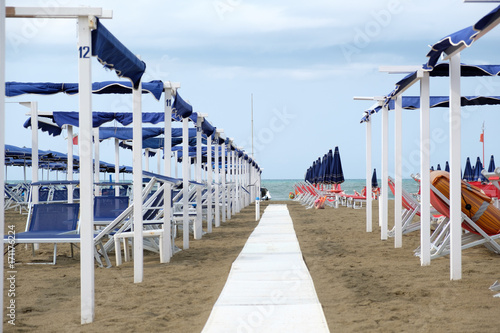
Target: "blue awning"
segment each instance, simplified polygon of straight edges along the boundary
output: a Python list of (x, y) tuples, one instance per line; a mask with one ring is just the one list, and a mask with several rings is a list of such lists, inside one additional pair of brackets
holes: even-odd
[[(115, 120), (125, 126), (130, 125), (133, 120), (133, 114), (130, 112), (93, 112), (93, 128), (99, 127), (103, 124)], [(66, 112), (54, 111), (53, 114), (54, 121), (57, 125), (61, 127), (65, 125), (79, 126), (79, 112)], [(156, 124), (164, 121), (164, 112), (142, 112), (142, 122)]]
[[(495, 105), (500, 105), (500, 96), (461, 96), (461, 106)], [(420, 108), (420, 96), (402, 96), (402, 105), (403, 109), (410, 110), (415, 110)], [(449, 107), (449, 96), (430, 96), (430, 108), (441, 107)], [(370, 115), (379, 112), (382, 108), (382, 106), (378, 106), (374, 108), (364, 112), (368, 113), (364, 115), (361, 120), (361, 123), (365, 122), (369, 119)], [(395, 104), (394, 100), (390, 100), (388, 105), (390, 111), (395, 109)]]
[[(500, 72), (500, 65), (475, 65), (461, 64), (461, 76), (464, 77), (496, 76), (499, 76)], [(405, 90), (407, 87), (417, 80), (417, 71), (409, 74), (402, 79), (396, 83), (394, 90), (386, 96), (385, 104), (401, 91)], [(430, 72), (429, 70), (429, 76), (434, 77), (449, 77), (449, 63), (440, 63), (435, 66)]]
[[(103, 140), (111, 138), (117, 138), (121, 140), (133, 140), (133, 128), (125, 127), (99, 127), (99, 140)], [(164, 128), (160, 127), (142, 127), (142, 133), (143, 139), (152, 138), (164, 134)]]
[(450, 49), (455, 49), (463, 46), (468, 47), (479, 38), (480, 32), (489, 28), (500, 16), (500, 6), (499, 6), (490, 12), (473, 25), (446, 36), (436, 43), (431, 46), (431, 50), (427, 55), (428, 59), (427, 63), (423, 65), (423, 68), (427, 70), (432, 70), (440, 58), (442, 53)]
[(178, 92), (177, 91), (174, 102), (172, 106), (172, 118), (178, 121), (182, 120), (182, 118), (185, 118), (190, 117), (193, 112), (192, 106), (183, 100)]
[(115, 71), (118, 76), (127, 78), (131, 80), (135, 89), (139, 88), (139, 83), (147, 65), (129, 50), (112, 34), (100, 23), (99, 19), (96, 20), (97, 28), (92, 31), (92, 55), (97, 57), (99, 61), (104, 67)]
[[(13, 97), (25, 94), (31, 94), (48, 95), (60, 93), (65, 93), (71, 95), (78, 93), (78, 83), (63, 83), (41, 82), (6, 82), (6, 97)], [(132, 84), (128, 81), (104, 81), (102, 82), (96, 82), (92, 83), (92, 93), (97, 94), (132, 94)], [(154, 80), (152, 81), (142, 83), (142, 94), (151, 93), (158, 101), (160, 98), (163, 91), (163, 82), (160, 80)]]

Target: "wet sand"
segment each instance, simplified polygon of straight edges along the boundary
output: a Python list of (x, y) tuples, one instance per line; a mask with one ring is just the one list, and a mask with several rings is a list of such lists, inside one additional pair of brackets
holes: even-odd
[[(287, 203), (300, 245), (331, 331), (352, 332), (498, 332), (500, 327), (500, 301), (488, 287), (500, 277), (500, 257), (481, 246), (463, 251), (463, 280), (449, 281), (449, 257), (434, 259), (429, 267), (421, 267), (413, 252), (419, 242), (419, 232), (403, 235), (403, 249), (394, 249), (393, 240), (381, 241), (379, 229), (374, 222), (373, 233), (365, 233), (365, 211), (342, 207), (338, 209), (307, 210), (298, 203), (291, 201), (273, 203)], [(255, 207), (251, 205), (202, 239), (190, 242), (190, 249), (176, 253), (169, 264), (159, 264), (159, 255), (145, 252), (144, 283), (133, 284), (133, 262), (116, 267), (112, 256), (113, 268), (95, 268), (95, 320), (93, 324), (80, 325), (80, 282), (79, 251), (70, 259), (70, 245), (61, 245), (58, 249), (57, 265), (26, 265), (34, 260), (29, 249), (20, 244), (16, 249), (15, 297), (8, 297), (8, 289), (4, 287), (4, 310), (11, 299), (15, 299), (16, 311), (15, 327), (9, 324), (4, 312), (4, 332), (128, 332), (132, 331), (193, 332), (201, 331), (224, 285), (231, 266), (255, 226)], [(18, 233), (23, 230), (27, 218), (9, 210), (6, 214), (6, 228), (13, 225)], [(52, 246), (44, 244), (34, 259), (47, 261), (51, 260)], [(372, 216), (378, 216), (376, 204)], [(267, 203), (261, 205), (262, 213)], [(389, 209), (390, 221), (393, 209)]]

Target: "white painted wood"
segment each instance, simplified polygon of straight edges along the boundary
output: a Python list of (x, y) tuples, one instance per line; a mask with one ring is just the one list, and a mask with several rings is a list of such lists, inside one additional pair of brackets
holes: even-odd
[[(39, 170), (38, 141), (38, 102), (33, 100), (30, 104), (30, 109), (32, 125), (32, 169), (32, 182), (35, 182), (39, 180), (38, 174)], [(32, 197), (32, 202), (36, 204), (39, 202), (39, 191), (38, 193), (39, 186), (35, 186), (32, 190), (33, 190)]]
[(208, 233), (212, 232), (212, 220), (213, 208), (212, 210), (213, 202), (213, 196), (212, 192), (213, 188), (213, 179), (212, 156), (212, 143), (213, 135), (207, 137), (207, 161), (206, 165), (207, 175), (207, 231)]
[[(0, 0), (0, 91), (5, 92), (5, 43), (6, 38), (5, 33), (5, 0)], [(5, 169), (1, 166), (5, 165), (5, 93), (1, 93), (0, 96), (0, 121), (2, 132), (0, 135), (0, 183), (4, 185), (6, 178)], [(5, 213), (5, 204), (4, 200), (0, 200), (0, 236), (4, 239)], [(0, 186), (0, 197), (4, 198), (5, 194), (5, 190), (4, 186)], [(4, 255), (0, 260), (0, 267), (4, 268)], [(4, 282), (3, 277), (0, 282), (0, 287), (3, 291)], [(2, 292), (0, 296), (0, 304), (3, 304), (4, 297)], [(4, 318), (4, 312), (3, 307), (0, 311), (0, 315), (2, 319)], [(0, 331), (3, 332), (3, 320), (0, 320)]]
[(450, 127), (450, 218), (451, 222), (450, 239), (450, 280), (460, 280), (462, 276), (461, 230), (461, 108), (461, 91), (460, 78), (461, 74), (460, 69), (460, 53), (456, 53), (450, 60), (450, 117), (449, 121)]
[[(70, 181), (74, 180), (73, 179), (73, 126), (71, 125), (67, 125), (67, 133), (68, 137), (67, 148), (67, 162), (66, 179)], [(67, 186), (68, 192), (68, 203), (73, 203), (73, 185), (69, 185)]]
[(222, 204), (221, 208), (222, 212), (222, 222), (226, 222), (227, 218), (226, 217), (227, 193), (226, 182), (227, 167), (226, 166), (226, 143), (222, 143), (220, 146), (221, 150), (221, 164), (220, 168), (221, 176), (221, 192)]
[(217, 130), (214, 134), (214, 165), (215, 179), (214, 177), (215, 185), (215, 201), (214, 199), (215, 207), (215, 227), (220, 227), (220, 207), (221, 203), (220, 198), (220, 184), (221, 182), (219, 170), (219, 151), (220, 146), (218, 142), (219, 138), (219, 134)]
[[(171, 177), (171, 147), (172, 137), (171, 133), (172, 129), (172, 101), (171, 103), (172, 91), (169, 87), (164, 90), (164, 96), (165, 100), (164, 105), (164, 152), (163, 156), (164, 160), (164, 173), (166, 176)], [(167, 182), (164, 189), (164, 216), (162, 249), (163, 253), (162, 263), (168, 263), (173, 254), (172, 251), (171, 226), (172, 207), (171, 200), (172, 202), (171, 184)], [(160, 156), (160, 151), (158, 153)]]
[[(115, 173), (114, 171), (115, 179), (115, 183), (118, 183), (120, 179), (119, 178), (119, 173), (120, 175), (119, 168), (120, 168), (119, 161), (119, 140), (118, 138), (114, 138), (114, 146), (115, 166)], [(115, 188), (115, 196), (119, 196), (120, 194), (120, 189), (118, 185), (116, 185)]]
[(395, 225), (395, 230), (394, 245), (396, 249), (402, 247), (402, 141), (403, 137), (402, 132), (402, 96), (395, 97), (395, 201), (394, 205), (395, 213), (395, 217), (394, 221)]
[(381, 167), (382, 171), (381, 198), (382, 209), (381, 210), (381, 240), (387, 240), (388, 234), (388, 180), (388, 129), (389, 122), (388, 107), (383, 107), (381, 113), (382, 111), (382, 163)]
[(133, 163), (133, 189), (134, 211), (133, 215), (134, 221), (134, 246), (133, 250), (134, 262), (134, 283), (141, 283), (143, 280), (143, 227), (142, 204), (142, 181), (143, 177), (142, 150), (142, 82), (140, 82), (138, 89), (133, 89)]
[(420, 168), (421, 180), (420, 184), (421, 188), (421, 212), (420, 216), (421, 224), (420, 234), (421, 242), (421, 253), (420, 257), (422, 266), (430, 265), (431, 260), (430, 255), (430, 170), (430, 97), (429, 76), (428, 72), (424, 72), (421, 79), (420, 94), (421, 109), (420, 113)]
[[(201, 170), (202, 164), (202, 130), (201, 125), (203, 118), (199, 113), (198, 115), (196, 126), (196, 156), (195, 173), (196, 181), (201, 184), (202, 180), (202, 174)], [(194, 226), (194, 239), (198, 240), (202, 238), (202, 187), (197, 185), (196, 192), (196, 216)]]
[[(93, 213), (93, 193), (92, 147), (92, 124), (91, 57), (87, 58), (79, 58), (78, 62), (79, 102), (79, 124), (80, 128), (79, 141), (80, 171), (80, 265), (81, 293), (81, 324), (92, 323), (94, 319), (95, 303), (94, 270), (94, 247), (93, 236), (94, 232)], [(88, 16), (80, 16), (78, 19), (78, 47), (87, 47), (91, 48), (91, 37)]]
[(366, 184), (365, 182), (366, 190), (366, 232), (373, 232), (372, 221), (372, 187), (371, 183), (372, 171), (372, 152), (371, 135), (372, 137), (371, 130), (371, 118), (365, 123), (366, 127)]
[(183, 149), (182, 163), (183, 192), (182, 204), (183, 202), (183, 249), (189, 249), (189, 209), (188, 204), (189, 182), (190, 178), (189, 176), (190, 170), (189, 147), (188, 142), (189, 138), (188, 129), (189, 129), (188, 118), (184, 118), (182, 121), (183, 126), (182, 137), (182, 151)]

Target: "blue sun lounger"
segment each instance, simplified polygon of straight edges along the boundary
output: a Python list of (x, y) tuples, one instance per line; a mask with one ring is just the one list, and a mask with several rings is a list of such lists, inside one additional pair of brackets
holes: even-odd
[[(52, 264), (56, 264), (57, 252), (57, 244), (63, 243), (76, 244), (80, 243), (80, 236), (78, 232), (79, 210), (79, 203), (52, 203), (48, 204), (34, 204), (32, 210), (25, 233), (23, 232), (4, 236), (4, 242), (12, 246), (19, 244), (29, 244), (54, 243), (54, 254)], [(100, 266), (102, 266), (102, 262), (96, 248), (95, 250), (95, 257)], [(108, 267), (111, 266), (109, 259), (105, 251), (102, 252)], [(98, 242), (102, 246), (102, 243)]]

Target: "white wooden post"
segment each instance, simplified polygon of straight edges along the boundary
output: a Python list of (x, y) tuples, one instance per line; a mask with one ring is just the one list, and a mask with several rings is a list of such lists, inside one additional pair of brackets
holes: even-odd
[(381, 240), (387, 240), (388, 234), (388, 214), (387, 216), (388, 208), (388, 126), (389, 122), (388, 107), (384, 106), (382, 109), (382, 159), (381, 167), (382, 171), (381, 198)]
[[(203, 118), (199, 113), (198, 115), (196, 126), (196, 156), (195, 173), (196, 181), (201, 184), (202, 180), (202, 174), (201, 170), (202, 166), (202, 130), (201, 125)], [(202, 186), (196, 186), (196, 217), (194, 225), (194, 239), (198, 240), (202, 238)]]
[[(67, 148), (67, 162), (66, 179), (70, 181), (74, 180), (73, 179), (73, 126), (71, 125), (67, 125), (67, 133), (68, 137)], [(68, 203), (73, 203), (73, 185), (69, 185), (67, 186), (68, 192)]]
[(451, 226), (450, 235), (450, 280), (460, 280), (462, 276), (461, 231), (461, 136), (461, 89), (460, 78), (461, 74), (460, 70), (460, 52), (450, 57), (449, 75), (450, 73), (450, 114), (449, 118), (450, 122), (450, 213)]
[[(1, 166), (5, 165), (5, 44), (5, 18), (6, 14), (5, 9), (5, 0), (0, 0), (0, 91), (2, 92), (0, 95), (0, 124), (2, 124), (2, 133), (0, 133), (0, 183), (5, 184), (5, 169)], [(0, 236), (4, 239), (5, 213), (5, 204), (4, 200), (0, 200)], [(3, 305), (0, 314), (2, 319), (0, 322), (0, 331), (3, 331), (3, 320), (4, 316)], [(0, 186), (0, 197), (4, 198), (5, 194), (5, 190), (4, 186)], [(0, 282), (0, 288), (3, 292), (4, 280), (2, 273), (2, 278)], [(0, 267), (4, 268), (4, 255), (0, 260)], [(3, 304), (4, 297), (2, 292), (0, 296), (0, 304)]]
[(372, 227), (372, 187), (371, 183), (372, 171), (372, 150), (371, 135), (372, 137), (371, 130), (371, 122), (370, 115), (368, 114), (366, 123), (366, 180), (365, 184), (366, 188), (366, 232), (372, 232), (373, 228)]
[(226, 207), (227, 203), (226, 196), (227, 191), (226, 184), (226, 175), (227, 171), (226, 164), (226, 143), (222, 143), (220, 146), (221, 152), (221, 164), (220, 168), (221, 184), (221, 191), (222, 189), (221, 198), (222, 204), (221, 208), (222, 212), (222, 222), (226, 222)]
[(420, 250), (421, 252), (420, 257), (421, 265), (424, 266), (430, 265), (431, 260), (430, 255), (430, 87), (429, 72), (423, 72), (420, 84), (420, 146), (421, 162), (420, 169), (421, 179), (420, 183), (421, 189), (421, 198), (420, 202), (421, 208), (420, 220), (421, 226), (420, 231), (421, 245)]
[[(100, 157), (99, 132), (99, 128), (92, 128), (94, 140), (94, 183), (99, 183), (100, 161)], [(99, 195), (99, 189), (100, 187), (95, 185), (94, 188), (94, 194), (95, 196)]]
[[(118, 138), (114, 138), (114, 145), (115, 165), (115, 173), (114, 171), (115, 177), (115, 183), (118, 183), (119, 181), (119, 172), (120, 167), (119, 162), (119, 140)], [(120, 189), (118, 185), (116, 185), (115, 188), (115, 196), (119, 196), (120, 194)]]
[[(168, 263), (173, 254), (172, 251), (171, 227), (172, 205), (172, 192), (171, 184), (167, 182), (164, 188), (164, 212), (163, 235), (163, 244), (161, 244), (163, 253), (161, 260), (162, 263)], [(172, 105), (171, 100), (172, 92), (171, 88), (166, 88), (164, 91), (165, 104), (164, 102), (164, 173), (166, 176), (171, 177), (171, 154), (172, 132)]]
[(220, 227), (220, 185), (221, 179), (220, 181), (219, 164), (219, 146), (220, 148), (219, 141), (219, 135), (218, 130), (214, 133), (214, 160), (215, 182), (215, 198), (214, 202), (215, 208), (215, 227)]
[(140, 81), (138, 89), (133, 89), (133, 188), (134, 210), (133, 214), (134, 222), (134, 283), (141, 283), (143, 280), (143, 235), (142, 196), (142, 181), (143, 177), (142, 162), (142, 84)]
[(208, 233), (212, 232), (212, 207), (213, 203), (212, 186), (213, 179), (212, 160), (212, 135), (207, 137), (207, 160), (206, 164), (207, 172), (207, 201), (206, 199), (207, 205), (207, 231)]
[[(31, 112), (32, 144), (32, 182), (38, 181), (39, 160), (38, 147), (38, 101), (33, 101), (29, 103)], [(32, 187), (33, 194), (32, 192), (32, 202), (36, 204), (39, 202), (39, 190), (38, 192), (39, 186)]]
[(395, 101), (395, 171), (395, 201), (394, 205), (395, 219), (394, 221), (395, 225), (394, 247), (398, 248), (402, 247), (402, 96), (396, 96)]
[(85, 50), (91, 55), (91, 26), (96, 22), (89, 22), (89, 16), (78, 16), (78, 50), (80, 57), (78, 62), (79, 84), (79, 124), (80, 128), (79, 141), (80, 171), (80, 264), (81, 290), (81, 324), (92, 323), (94, 319), (95, 300), (94, 279), (94, 243), (93, 198), (92, 141), (92, 99), (91, 60), (90, 56), (85, 56)]
[(183, 126), (182, 135), (182, 148), (183, 152), (182, 161), (183, 192), (183, 196), (182, 200), (183, 204), (183, 249), (189, 249), (189, 203), (188, 199), (189, 189), (189, 184), (190, 176), (189, 178), (190, 168), (189, 147), (188, 143), (189, 137), (188, 131), (189, 129), (188, 118), (183, 118), (182, 122)]

